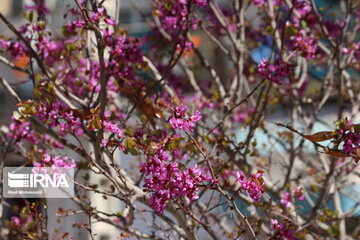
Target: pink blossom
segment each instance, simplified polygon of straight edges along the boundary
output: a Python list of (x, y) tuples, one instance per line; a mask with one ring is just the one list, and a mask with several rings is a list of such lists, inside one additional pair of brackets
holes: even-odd
[(282, 84), (282, 80), (291, 74), (291, 65), (285, 62), (279, 57), (276, 60), (274, 65), (270, 64), (268, 60), (269, 59), (263, 58), (258, 65), (258, 71), (262, 77), (263, 77), (270, 80), (275, 83), (275, 84), (280, 85)]
[(7, 137), (11, 139), (13, 139), (14, 143), (18, 143), (23, 139), (28, 141), (34, 144), (39, 144), (40, 140), (39, 136), (30, 128), (30, 122), (25, 120), (15, 120), (13, 117), (13, 121), (9, 126), (9, 132), (7, 133)]
[(62, 169), (66, 170), (71, 169), (76, 167), (76, 164), (74, 160), (67, 157), (56, 155), (57, 156), (52, 156), (48, 153), (44, 153), (42, 157), (41, 161), (33, 163), (34, 168), (32, 169), (34, 173), (46, 173), (47, 170), (44, 169), (47, 167), (51, 167), (55, 172), (56, 173)]
[(71, 133), (80, 136), (83, 134), (83, 130), (81, 127), (82, 124), (80, 118), (74, 116), (72, 111), (69, 111), (67, 105), (62, 102), (58, 99), (56, 99), (50, 103), (46, 102), (42, 102), (38, 108), (38, 110), (35, 115), (38, 116), (40, 120), (48, 125), (53, 128), (55, 127), (59, 127), (60, 132), (59, 132), (61, 136), (65, 136), (66, 134)]
[(12, 223), (13, 221), (16, 226), (20, 226), (20, 218), (15, 216), (12, 216), (11, 219)]
[(189, 116), (191, 117), (186, 118), (186, 111), (187, 107), (183, 104), (179, 105), (181, 106), (175, 108), (174, 110), (174, 114), (169, 118), (169, 122), (172, 126), (174, 129), (178, 129), (184, 131), (188, 131), (186, 130), (193, 131), (196, 122), (200, 121), (202, 117), (200, 111), (196, 110), (195, 109), (194, 115)]
[(0, 39), (0, 45), (4, 50), (9, 51), (12, 57), (16, 59), (17, 59), (23, 56), (27, 50), (23, 42), (19, 41), (7, 41), (3, 39)]
[(105, 18), (104, 20), (106, 24), (113, 26), (117, 25), (116, 24), (114, 18)]
[(265, 190), (265, 184), (262, 177), (264, 173), (260, 170), (255, 174), (253, 174), (249, 179), (245, 176), (244, 172), (240, 171), (237, 171), (236, 174), (237, 181), (241, 184), (241, 190), (247, 191), (249, 195), (254, 201), (258, 202)]
[(301, 18), (305, 17), (307, 14), (311, 12), (311, 7), (309, 3), (307, 1), (303, 0), (293, 0), (293, 5), (294, 7), (300, 15)]
[(282, 205), (286, 208), (289, 208), (290, 207), (292, 203), (291, 194), (288, 192), (284, 192), (280, 195), (282, 196), (280, 201)]
[[(160, 20), (164, 29), (169, 31), (171, 35), (176, 34), (176, 29), (180, 28), (185, 29), (186, 27), (186, 18), (188, 14), (188, 4), (192, 4), (204, 8), (207, 4), (207, 0), (174, 0), (171, 5), (167, 4), (163, 1), (155, 2), (154, 6), (158, 13), (160, 18)], [(197, 17), (191, 17), (189, 21), (192, 21), (192, 29), (196, 29), (196, 25), (197, 20), (193, 21)]]
[(180, 169), (178, 162), (169, 160), (169, 157), (165, 150), (159, 149), (156, 153), (149, 157), (146, 162), (140, 165), (141, 171), (146, 175), (144, 187), (154, 191), (149, 201), (152, 208), (160, 214), (162, 214), (166, 206), (166, 203), (175, 198), (182, 202), (181, 198), (186, 197), (191, 201), (198, 199), (197, 193), (199, 188), (197, 184), (211, 180), (211, 177), (203, 173), (203, 171), (196, 166), (190, 168)]
[(122, 136), (123, 131), (118, 127), (118, 125), (113, 123), (109, 121), (103, 121), (103, 123), (104, 131), (107, 132), (113, 133), (119, 138), (123, 137)]
[(267, 1), (263, 0), (252, 0), (253, 4), (257, 7), (261, 7), (266, 4), (264, 3)]
[(303, 57), (308, 58), (306, 59), (314, 58), (317, 50), (317, 44), (315, 39), (311, 37), (307, 37), (305, 31), (301, 29), (298, 33), (290, 38), (290, 48), (293, 50), (299, 51)]
[(84, 25), (85, 27), (85, 21), (82, 19), (76, 19), (71, 22), (72, 21), (68, 21), (65, 26), (65, 30), (66, 29), (68, 33), (73, 34), (75, 34), (78, 29), (83, 27)]
[(294, 236), (294, 230), (290, 228), (288, 223), (279, 223), (278, 220), (274, 219), (271, 219), (270, 221), (273, 226), (274, 230), (276, 230), (281, 237), (288, 240), (294, 240), (298, 239)]
[(106, 9), (102, 8), (98, 8), (96, 12), (92, 12), (90, 16), (90, 19), (93, 21), (99, 21), (99, 18), (105, 16), (105, 12), (104, 10)]
[(360, 133), (355, 131), (353, 127), (354, 124), (350, 121), (345, 119), (338, 122), (338, 126), (339, 126), (336, 130), (337, 134), (339, 135), (338, 138), (333, 140), (333, 142), (338, 142), (338, 141), (342, 142), (343, 146), (343, 152), (346, 154), (355, 154), (357, 149), (360, 148)]
[(294, 197), (299, 200), (302, 201), (305, 199), (304, 190), (302, 187), (299, 186), (295, 188), (294, 193)]
[(234, 114), (232, 118), (234, 122), (240, 123), (244, 123), (247, 119), (251, 117), (255, 109), (254, 107), (244, 108), (243, 106), (242, 108), (240, 107)]
[(102, 147), (106, 147), (109, 141), (108, 139), (102, 139), (101, 142)]
[(343, 54), (346, 55), (350, 54), (351, 50), (349, 48), (345, 48), (345, 46), (342, 50)]
[(236, 28), (237, 29), (235, 24), (230, 24), (228, 27), (229, 31), (232, 32), (236, 32)]

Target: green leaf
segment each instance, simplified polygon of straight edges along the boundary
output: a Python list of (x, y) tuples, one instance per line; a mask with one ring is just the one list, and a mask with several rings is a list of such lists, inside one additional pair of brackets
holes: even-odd
[(130, 127), (127, 127), (125, 133), (126, 137), (127, 136), (133, 137), (134, 135), (134, 129)]
[(140, 154), (138, 150), (135, 148), (130, 148), (128, 151), (134, 156), (136, 156)]
[(28, 217), (31, 212), (29, 208), (29, 206), (24, 206), (22, 209), (21, 213), (22, 215), (27, 217), (27, 215)]
[(167, 141), (166, 148), (167, 150), (172, 151), (176, 149), (177, 147), (176, 142), (172, 140), (171, 139), (168, 143)]
[(76, 50), (77, 46), (75, 42), (71, 42), (71, 43), (66, 44), (66, 50), (71, 51)]
[(32, 22), (34, 14), (34, 12), (32, 11), (26, 11), (26, 13), (25, 11), (23, 15), (24, 19), (25, 19), (30, 22)]
[(298, 31), (295, 27), (291, 26), (289, 28), (288, 26), (285, 30), (285, 35), (288, 37), (293, 36), (293, 35), (297, 34)]
[(203, 138), (204, 141), (209, 144), (211, 141), (210, 137), (208, 135), (204, 135)]
[(301, 23), (301, 28), (304, 29), (308, 28), (307, 27), (307, 25), (306, 21), (302, 20), (301, 19), (300, 25)]
[(172, 151), (178, 148), (180, 141), (181, 138), (173, 138), (167, 142), (166, 145), (166, 149), (170, 151)]
[(347, 130), (347, 119), (345, 119), (347, 118), (336, 121), (336, 124), (337, 128), (341, 129), (342, 130)]
[(130, 138), (126, 140), (125, 144), (125, 148), (128, 150), (129, 150), (134, 147), (136, 146), (136, 142), (132, 139), (130, 139)]
[(90, 175), (88, 173), (84, 175), (83, 178), (84, 180), (88, 181), (90, 179)]
[(100, 124), (100, 120), (97, 116), (97, 118), (94, 118), (92, 122), (92, 124), (91, 124), (94, 129), (101, 129), (102, 127), (101, 122)]

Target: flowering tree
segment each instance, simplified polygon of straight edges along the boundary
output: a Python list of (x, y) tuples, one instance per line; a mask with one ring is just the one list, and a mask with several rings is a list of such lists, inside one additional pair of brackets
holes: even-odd
[[(354, 80), (359, 77), (360, 45), (358, 41), (360, 26), (360, 3), (354, 0), (339, 1), (331, 5), (311, 0), (272, 0), (226, 1), (222, 4), (214, 0), (151, 0), (152, 15), (146, 15), (133, 0), (134, 11), (138, 11), (152, 29), (142, 39), (129, 36), (118, 20), (121, 3), (114, 0), (117, 17), (109, 16), (103, 5), (105, 1), (75, 0), (66, 13), (61, 37), (55, 37), (47, 23), (51, 13), (44, 0), (34, 0), (24, 13), (26, 23), (16, 29), (1, 13), (0, 18), (14, 34), (12, 38), (1, 37), (0, 44), (3, 55), (0, 60), (15, 70), (25, 73), (33, 85), (33, 98), (21, 100), (6, 79), (0, 77), (2, 86), (18, 104), (8, 127), (2, 127), (1, 138), (4, 155), (18, 155), (34, 167), (74, 168), (81, 177), (76, 179), (76, 195), (72, 198), (78, 209), (58, 208), (59, 221), (66, 221), (66, 216), (85, 212), (89, 222), (74, 223), (76, 227), (85, 229), (91, 239), (95, 239), (92, 222), (103, 222), (119, 229), (119, 239), (241, 239), (246, 236), (250, 239), (359, 239), (360, 229), (350, 221), (357, 209), (359, 199), (352, 188), (359, 176), (356, 164), (360, 157), (360, 126), (356, 119), (360, 105), (359, 84)], [(9, 239), (77, 239), (70, 232), (47, 233), (46, 225), (57, 224), (46, 220), (47, 200), (29, 203), (6, 223)], [(92, 192), (104, 196), (103, 205), (112, 197), (125, 207), (120, 211), (101, 212), (87, 195)], [(104, 190), (90, 182), (93, 176), (101, 176), (111, 183)], [(336, 122), (325, 120), (320, 111), (329, 106)], [(24, 69), (14, 65), (12, 60), (25, 57), (30, 60)], [(343, 204), (345, 195), (356, 196), (350, 209)], [(209, 57), (208, 46), (215, 50), (221, 67)], [(197, 44), (193, 35), (201, 35), (207, 44)], [(328, 131), (316, 130), (321, 123)], [(71, 152), (77, 157), (69, 158)]]

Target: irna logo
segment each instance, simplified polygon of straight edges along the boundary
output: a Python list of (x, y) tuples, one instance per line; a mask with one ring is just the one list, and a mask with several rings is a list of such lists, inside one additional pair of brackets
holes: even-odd
[(74, 178), (75, 174), (73, 168), (58, 168), (54, 169), (50, 167), (24, 167), (4, 167), (2, 175), (2, 193), (4, 197), (9, 198), (72, 198), (75, 194), (75, 182)]
[(66, 179), (66, 175), (64, 174), (32, 174), (12, 173), (8, 172), (8, 186), (12, 188), (35, 188), (40, 187), (44, 188), (53, 187), (60, 188), (58, 187), (66, 188), (64, 187), (69, 188), (69, 185)]

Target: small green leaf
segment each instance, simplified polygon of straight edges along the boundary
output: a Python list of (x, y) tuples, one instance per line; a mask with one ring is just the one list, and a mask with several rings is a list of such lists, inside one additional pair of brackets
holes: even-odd
[(22, 209), (21, 214), (24, 216), (28, 216), (30, 214), (30, 210), (28, 206), (24, 206)]
[(210, 143), (211, 141), (210, 137), (208, 135), (204, 135), (203, 138), (203, 139), (206, 143)]
[(136, 156), (140, 154), (138, 150), (135, 148), (130, 148), (128, 151), (134, 156)]
[(127, 136), (133, 137), (134, 135), (134, 129), (130, 127), (127, 127), (125, 133), (126, 137)]
[(25, 20), (30, 21), (28, 22), (32, 22), (34, 13), (33, 11), (27, 11), (25, 12), (24, 12), (23, 16)]
[(125, 148), (128, 150), (136, 146), (136, 142), (132, 139), (130, 139), (130, 138), (126, 140), (125, 144)]
[(100, 120), (97, 116), (97, 118), (93, 119), (92, 124), (91, 124), (94, 129), (101, 129), (102, 127), (101, 122), (100, 124)]
[(88, 173), (84, 175), (83, 178), (84, 180), (88, 181), (90, 179), (90, 175)]
[(301, 19), (300, 25), (301, 23), (301, 28), (304, 29), (308, 28), (307, 27), (307, 25), (306, 21), (302, 20)]

